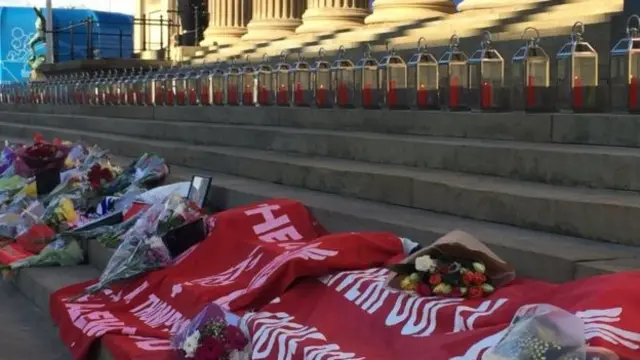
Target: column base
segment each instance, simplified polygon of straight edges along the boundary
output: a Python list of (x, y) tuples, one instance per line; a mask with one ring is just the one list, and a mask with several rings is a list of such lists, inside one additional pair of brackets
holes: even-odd
[(455, 7), (450, 0), (403, 0), (399, 1), (387, 0), (375, 0), (373, 8), (373, 13), (364, 20), (364, 24), (378, 24), (403, 22), (403, 23), (421, 20), (440, 16), (455, 13)]
[(308, 8), (302, 16), (302, 24), (294, 31), (298, 34), (315, 33), (320, 33), (363, 26), (365, 17), (370, 14), (370, 10), (359, 8)]
[(294, 30), (301, 24), (301, 19), (269, 19), (267, 20), (251, 20), (247, 26), (247, 33), (242, 38), (243, 41), (250, 41), (255, 42), (275, 40), (276, 39), (289, 36), (294, 34)]
[(219, 45), (233, 44), (239, 42), (241, 39), (242, 35), (246, 33), (247, 29), (243, 27), (227, 27), (223, 28), (216, 28), (209, 30), (210, 29), (205, 30), (204, 35), (204, 40), (200, 41), (200, 46), (204, 47), (208, 47), (213, 46), (216, 42), (218, 46)]

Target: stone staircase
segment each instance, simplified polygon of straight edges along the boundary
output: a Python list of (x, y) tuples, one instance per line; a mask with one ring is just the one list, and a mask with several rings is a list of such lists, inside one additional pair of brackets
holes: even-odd
[[(120, 156), (137, 156), (146, 151), (157, 152), (172, 164), (172, 181), (188, 180), (194, 174), (213, 175), (212, 206), (222, 209), (274, 197), (294, 198), (304, 202), (330, 231), (390, 231), (426, 244), (453, 229), (463, 229), (475, 235), (515, 266), (521, 275), (556, 282), (600, 274), (640, 268), (640, 221), (640, 158), (639, 117), (630, 115), (518, 114), (455, 113), (407, 111), (319, 110), (292, 108), (110, 107), (2, 105), (0, 109), (0, 133), (9, 138), (29, 138), (37, 131), (45, 136), (96, 143)], [(16, 279), (17, 286), (40, 307), (47, 310), (50, 293), (65, 285), (97, 277), (112, 253), (93, 242), (89, 246), (89, 264), (70, 268), (26, 269)], [(96, 358), (109, 359), (108, 353), (97, 351)]]

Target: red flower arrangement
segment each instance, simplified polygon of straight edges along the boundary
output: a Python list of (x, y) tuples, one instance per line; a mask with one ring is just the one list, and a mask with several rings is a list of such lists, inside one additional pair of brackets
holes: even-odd
[(114, 175), (112, 171), (107, 167), (102, 167), (100, 164), (96, 163), (90, 169), (87, 174), (88, 180), (91, 186), (94, 190), (98, 190), (103, 186), (110, 183), (114, 180)]
[(218, 305), (211, 303), (193, 319), (189, 325), (177, 334), (172, 341), (178, 359), (211, 360), (249, 360), (250, 356), (249, 341), (238, 327), (228, 324), (225, 320), (225, 316), (223, 311)]
[(52, 143), (48, 143), (43, 140), (41, 135), (36, 134), (33, 145), (20, 147), (16, 152), (17, 155), (23, 163), (36, 172), (47, 169), (60, 169), (64, 166), (64, 162), (69, 151), (69, 149), (61, 145), (61, 141), (58, 139)]
[(437, 258), (427, 255), (417, 257), (413, 263), (391, 265), (391, 269), (403, 276), (400, 281), (400, 289), (417, 293), (422, 296), (437, 296), (479, 298), (491, 293), (496, 289), (485, 274), (486, 268), (483, 262), (454, 258), (440, 254)]

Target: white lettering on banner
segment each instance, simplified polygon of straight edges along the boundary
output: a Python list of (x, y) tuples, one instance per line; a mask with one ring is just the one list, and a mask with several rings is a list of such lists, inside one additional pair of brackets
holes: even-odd
[(135, 334), (136, 329), (132, 327), (128, 327), (109, 311), (95, 311), (104, 307), (104, 304), (82, 304), (72, 303), (70, 304), (65, 304), (68, 313), (75, 327), (79, 329), (88, 336), (95, 337), (99, 337), (110, 331), (120, 330), (124, 334)]
[[(608, 324), (619, 322), (623, 309), (619, 307), (606, 309), (579, 311), (574, 314), (584, 320), (585, 328), (585, 339), (588, 341), (595, 338), (599, 338), (615, 345), (621, 345), (633, 350), (640, 349), (640, 333), (629, 331)], [(507, 331), (507, 328), (479, 341), (472, 346), (461, 356), (452, 358), (451, 360), (479, 360), (484, 352), (494, 346), (503, 338)]]
[[(445, 299), (434, 297), (420, 297), (399, 291), (386, 286), (386, 279), (390, 271), (382, 268), (375, 268), (366, 270), (346, 271), (321, 278), (320, 281), (342, 293), (344, 297), (371, 315), (379, 310), (389, 298), (393, 301), (392, 295), (396, 296), (393, 308), (386, 318), (385, 325), (390, 326), (402, 324), (401, 334), (420, 337), (429, 336), (437, 330), (437, 315), (440, 309), (451, 306), (456, 306), (452, 331), (456, 332), (473, 329), (473, 324), (479, 317), (491, 315), (507, 301), (506, 299), (499, 299), (495, 301), (485, 301), (475, 308), (460, 304), (464, 299)], [(469, 317), (464, 319), (463, 314)]]
[(144, 282), (130, 293), (124, 297), (125, 303), (129, 303), (143, 291), (147, 289), (149, 287), (149, 283), (145, 280)]
[(346, 271), (321, 278), (320, 281), (331, 287), (335, 287), (336, 291), (341, 292), (347, 289), (344, 293), (344, 296), (366, 312), (372, 314), (380, 308), (391, 293), (395, 291), (386, 287), (384, 281), (390, 270), (379, 268), (372, 268), (374, 269), (351, 271)]
[[(298, 351), (302, 351), (305, 360), (363, 360), (363, 357), (356, 357), (354, 353), (341, 352), (339, 345), (328, 343), (325, 335), (316, 328), (307, 326), (294, 322), (294, 317), (286, 313), (280, 312), (276, 313), (262, 312), (250, 314), (244, 319), (252, 333), (252, 359), (257, 360), (269, 358), (277, 350), (277, 360), (292, 360)], [(317, 340), (325, 343), (302, 347), (300, 343), (305, 340)]]
[(167, 303), (163, 301), (153, 294), (150, 294), (147, 300), (142, 304), (131, 310), (130, 311), (133, 315), (150, 327), (154, 328), (163, 327), (168, 331), (173, 334), (188, 323), (190, 319), (185, 319), (183, 315)]
[(198, 285), (206, 287), (223, 286), (234, 283), (240, 276), (244, 272), (249, 271), (254, 269), (263, 255), (261, 247), (257, 247), (250, 253), (246, 259), (221, 273), (198, 279), (183, 283), (182, 285)]
[(255, 208), (245, 211), (245, 214), (250, 216), (260, 214), (264, 219), (263, 223), (253, 226), (253, 230), (260, 240), (269, 243), (273, 243), (281, 241), (295, 241), (302, 240), (302, 237), (295, 227), (291, 223), (290, 219), (286, 214), (276, 217), (273, 212), (280, 209), (280, 205), (272, 205), (262, 204)]
[(136, 336), (130, 336), (130, 338), (134, 340), (139, 340), (135, 342), (137, 347), (143, 350), (150, 351), (167, 351), (172, 350), (171, 344), (170, 340), (166, 339), (161, 339), (144, 337)]

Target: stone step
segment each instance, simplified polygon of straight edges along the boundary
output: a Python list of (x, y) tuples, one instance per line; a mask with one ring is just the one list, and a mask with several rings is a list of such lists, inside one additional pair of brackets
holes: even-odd
[(137, 137), (0, 122), (0, 132), (6, 136), (27, 137), (38, 131), (46, 137), (58, 137), (96, 143), (121, 155), (136, 156), (146, 151), (155, 152), (163, 156), (171, 163), (275, 183), (427, 210), (524, 227), (631, 245), (640, 245), (636, 235), (640, 230), (640, 224), (636, 220), (640, 215), (640, 195), (630, 192), (584, 189), (523, 182), (493, 177), (458, 173), (438, 170), (421, 170), (401, 166), (372, 164), (352, 161), (278, 153), (241, 148), (193, 145), (181, 142), (146, 140)]
[(571, 186), (577, 185), (581, 186), (627, 190), (640, 190), (640, 149), (630, 148), (560, 144), (460, 138), (449, 138), (316, 129), (303, 129), (275, 126), (235, 125), (180, 121), (165, 121), (116, 118), (95, 118), (76, 116), (58, 116), (30, 114), (0, 114), (4, 118), (20, 124), (48, 127), (56, 127), (133, 136), (153, 139), (179, 141), (192, 144), (233, 146), (378, 163), (447, 170), (506, 177), (523, 180)]
[(152, 107), (85, 106), (0, 104), (0, 110), (15, 118), (38, 114), (57, 115), (77, 115), (94, 117), (86, 121), (98, 121), (102, 118), (126, 118), (218, 123), (227, 124), (282, 126), (300, 128), (388, 133), (521, 141), (636, 147), (640, 147), (640, 116), (625, 114), (574, 114), (566, 113), (544, 114), (459, 112), (433, 111), (383, 111), (356, 109), (319, 109), (276, 107), (263, 107), (258, 109), (253, 107)]
[[(495, 251), (499, 256), (516, 266), (519, 275), (554, 282), (565, 282), (573, 279), (640, 268), (640, 249), (612, 244), (605, 244), (573, 237), (552, 234), (435, 213), (427, 211), (351, 198), (242, 178), (172, 165), (172, 178), (181, 181), (189, 179), (194, 173), (213, 177), (211, 196), (215, 208), (231, 208), (276, 197), (296, 199), (305, 203), (312, 213), (325, 228), (331, 232), (352, 231), (389, 231), (427, 245), (453, 229), (461, 229), (473, 234)], [(52, 293), (62, 287), (96, 278), (101, 274), (91, 265), (61, 268), (33, 268), (20, 271), (15, 280), (16, 286), (45, 312), (49, 312), (49, 298)], [(97, 346), (90, 359), (109, 360), (114, 358), (103, 346)]]

